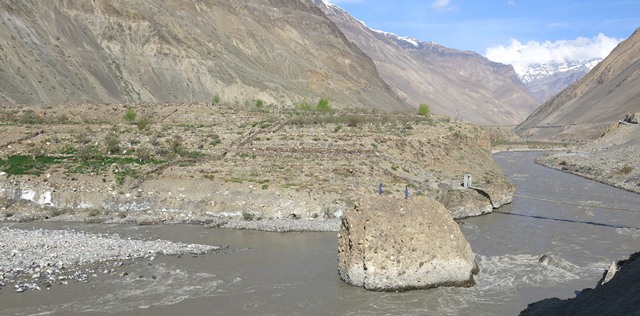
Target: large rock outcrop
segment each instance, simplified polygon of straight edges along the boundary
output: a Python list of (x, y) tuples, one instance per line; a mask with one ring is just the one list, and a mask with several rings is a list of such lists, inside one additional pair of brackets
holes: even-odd
[(471, 286), (475, 284), (473, 276), (478, 270), (469, 244), (445, 207), (437, 201), (424, 197), (417, 197), (406, 200), (402, 200), (384, 196), (374, 196), (360, 201), (355, 208), (346, 212), (343, 217), (339, 238), (339, 273), (341, 278), (349, 284), (376, 291), (395, 291), (430, 288), (441, 286)]

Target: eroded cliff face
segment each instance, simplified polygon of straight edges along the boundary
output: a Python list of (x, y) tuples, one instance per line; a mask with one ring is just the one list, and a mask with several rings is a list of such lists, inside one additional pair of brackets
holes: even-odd
[(73, 103), (84, 102), (101, 103), (146, 101), (169, 102), (210, 102), (217, 93), (222, 102), (245, 103), (260, 99), (268, 104), (293, 105), (305, 100), (313, 104), (321, 97), (329, 97), (334, 104), (391, 110), (401, 110), (407, 107), (380, 78), (371, 59), (347, 40), (341, 32), (314, 5), (298, 0), (265, 1), (187, 1), (113, 0), (18, 1), (4, 0), (0, 2), (0, 65), (3, 70), (0, 74), (0, 103)]

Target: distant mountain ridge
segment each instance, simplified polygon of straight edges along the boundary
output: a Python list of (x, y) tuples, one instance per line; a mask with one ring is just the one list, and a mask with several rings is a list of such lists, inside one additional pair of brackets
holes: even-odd
[(640, 112), (640, 27), (629, 38), (621, 42), (604, 60), (599, 63), (586, 75), (574, 84), (568, 87), (541, 106), (515, 129), (518, 134), (540, 139), (579, 141), (591, 140), (600, 136), (608, 125), (622, 119), (626, 114)]
[(373, 30), (337, 6), (322, 0), (313, 0), (349, 39), (372, 58), (381, 76), (407, 103), (416, 108), (422, 103), (428, 104), (434, 112), (484, 125), (515, 125), (525, 119), (539, 104), (531, 95), (517, 76), (512, 66), (493, 62), (478, 54), (468, 51), (461, 51), (445, 47), (432, 42), (424, 42), (386, 32)]
[(585, 75), (603, 59), (600, 58), (589, 59), (589, 60), (570, 62), (542, 64), (535, 64), (528, 67), (522, 72), (517, 75), (531, 93), (540, 103), (544, 103), (556, 94), (577, 81)]

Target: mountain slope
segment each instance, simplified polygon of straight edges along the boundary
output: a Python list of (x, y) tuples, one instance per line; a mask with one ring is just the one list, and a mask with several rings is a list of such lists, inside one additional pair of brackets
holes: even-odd
[(434, 112), (447, 115), (480, 124), (495, 124), (502, 125), (517, 124), (526, 118), (538, 104), (529, 93), (517, 77), (513, 67), (492, 62), (476, 53), (451, 49), (432, 43), (425, 43), (387, 33), (372, 30), (338, 7), (321, 0), (313, 0), (344, 33), (351, 40), (373, 59), (383, 79), (391, 85), (408, 103), (417, 108), (422, 103), (428, 103)]
[(538, 102), (543, 103), (547, 101), (552, 97), (564, 89), (577, 81), (589, 72), (593, 67), (603, 59), (596, 58), (577, 62), (571, 62), (547, 64), (538, 64), (528, 67), (523, 73), (519, 73), (518, 76)]
[(229, 102), (250, 102), (258, 98), (283, 105), (295, 104), (304, 100), (314, 102), (320, 97), (328, 97), (337, 106), (361, 106), (392, 110), (409, 108), (379, 76), (372, 60), (347, 39), (324, 14), (309, 2), (297, 0), (214, 1), (168, 0), (78, 0), (48, 1), (30, 0), (20, 1), (0, 0), (0, 87), (0, 103), (15, 103), (137, 102), (142, 101), (169, 102), (211, 101), (213, 94), (220, 94), (222, 100)]
[(564, 90), (539, 108), (524, 122), (515, 129), (518, 134), (541, 139), (564, 140), (589, 140), (598, 137), (608, 125), (621, 119), (625, 114), (630, 113), (640, 112), (640, 29), (637, 29), (628, 39), (622, 42), (601, 62), (579, 81)]

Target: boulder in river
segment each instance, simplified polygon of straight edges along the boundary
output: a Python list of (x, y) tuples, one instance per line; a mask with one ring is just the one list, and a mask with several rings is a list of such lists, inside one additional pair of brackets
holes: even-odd
[(426, 197), (420, 196), (406, 200), (383, 196), (374, 196), (361, 200), (355, 207), (344, 214), (339, 235), (339, 276), (349, 284), (376, 291), (398, 291), (429, 288), (441, 286), (471, 286), (475, 284), (473, 277), (478, 271), (474, 255), (468, 242), (449, 212), (441, 203)]
[(459, 219), (474, 216), (478, 216), (484, 214), (493, 212), (493, 207), (490, 200), (475, 190), (471, 189), (446, 190), (446, 192), (439, 196), (437, 200), (442, 203), (450, 212), (453, 218)]

